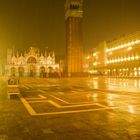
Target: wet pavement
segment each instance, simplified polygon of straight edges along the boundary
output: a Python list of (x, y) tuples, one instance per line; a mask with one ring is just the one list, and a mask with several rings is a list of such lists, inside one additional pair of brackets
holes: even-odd
[(140, 140), (140, 79), (126, 79), (98, 77), (92, 78), (69, 78), (57, 79), (24, 78), (20, 79), (20, 88), (21, 94), (19, 97), (9, 100), (7, 97), (5, 78), (1, 78), (0, 85), (0, 140), (68, 140), (86, 140)]

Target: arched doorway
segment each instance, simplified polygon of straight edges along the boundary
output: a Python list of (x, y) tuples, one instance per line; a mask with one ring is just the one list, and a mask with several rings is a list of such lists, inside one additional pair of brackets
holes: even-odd
[(41, 78), (45, 78), (46, 76), (45, 67), (43, 66), (41, 67), (40, 68), (40, 76)]
[(23, 67), (19, 67), (18, 70), (20, 78), (21, 77), (25, 76), (24, 75), (24, 68)]
[(32, 64), (30, 64), (29, 67), (29, 75), (30, 77), (34, 77), (36, 74), (36, 66)]
[(30, 77), (34, 77), (36, 74), (36, 66), (35, 66), (37, 62), (36, 58), (32, 56), (30, 56), (27, 60), (28, 65), (29, 63), (29, 75)]
[(16, 75), (16, 68), (15, 67), (11, 67), (11, 75), (14, 76)]
[(48, 77), (53, 77), (53, 68), (52, 67), (48, 67)]

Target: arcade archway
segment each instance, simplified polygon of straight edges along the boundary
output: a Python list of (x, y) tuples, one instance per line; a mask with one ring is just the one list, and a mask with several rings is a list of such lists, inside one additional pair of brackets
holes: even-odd
[(24, 75), (24, 68), (23, 67), (19, 67), (18, 70), (20, 78), (21, 77), (25, 76)]
[(15, 76), (16, 74), (16, 68), (15, 67), (11, 67), (10, 71), (12, 72), (10, 72), (12, 76)]
[(36, 76), (36, 66), (31, 64), (30, 66), (29, 64), (29, 76), (32, 77)]
[(41, 68), (40, 66), (40, 76), (41, 78), (45, 78), (46, 77), (46, 73), (45, 68), (43, 65)]

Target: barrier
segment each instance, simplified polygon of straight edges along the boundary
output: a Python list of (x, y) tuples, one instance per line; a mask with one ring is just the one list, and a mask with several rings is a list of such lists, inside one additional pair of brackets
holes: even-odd
[(19, 79), (17, 77), (13, 76), (11, 76), (10, 78), (9, 76), (8, 82), (8, 86), (7, 84), (8, 90), (7, 88), (8, 95), (8, 99), (12, 99), (10, 98), (15, 97), (19, 95), (20, 94), (19, 87)]

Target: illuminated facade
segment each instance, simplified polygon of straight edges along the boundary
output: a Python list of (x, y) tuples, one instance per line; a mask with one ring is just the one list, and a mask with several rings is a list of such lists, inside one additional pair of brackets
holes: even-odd
[[(94, 69), (99, 71), (100, 72), (110, 76), (121, 77), (140, 77), (140, 32), (136, 32), (127, 36), (124, 36), (112, 41), (104, 43), (99, 47), (100, 46), (97, 46), (97, 50), (93, 53), (97, 52), (98, 54), (98, 58), (99, 58), (96, 63), (96, 61), (92, 62), (97, 64), (94, 67)], [(104, 61), (99, 60), (102, 59), (104, 59)]]
[(105, 74), (106, 62), (105, 64), (106, 56), (106, 51), (105, 53), (106, 47), (106, 42), (104, 42), (100, 43), (96, 48), (93, 49), (95, 50), (91, 51), (93, 52), (85, 56), (85, 60), (86, 60), (85, 64), (86, 68), (85, 71), (91, 74), (97, 74), (104, 75)]
[(65, 14), (66, 32), (66, 56), (67, 54), (66, 63), (66, 70), (68, 74), (68, 76), (73, 76), (80, 75), (83, 71), (83, 53), (82, 36), (82, 27), (83, 9), (83, 0), (66, 0), (65, 9)]
[(39, 49), (32, 47), (30, 47), (28, 51), (23, 54), (19, 55), (18, 51), (15, 56), (15, 52), (10, 49), (7, 50), (7, 63), (6, 67), (7, 75), (25, 76), (35, 77), (34, 76), (46, 77), (47, 75), (48, 74), (52, 72), (57, 72), (59, 69), (59, 64), (56, 64), (55, 59), (55, 54), (54, 52), (50, 53), (47, 54), (47, 52), (41, 53), (40, 54)]

